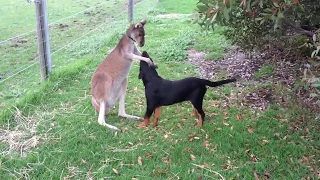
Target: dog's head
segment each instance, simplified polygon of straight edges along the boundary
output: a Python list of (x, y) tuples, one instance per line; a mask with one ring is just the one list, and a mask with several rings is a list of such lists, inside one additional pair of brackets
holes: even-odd
[[(157, 66), (150, 66), (147, 62), (143, 61), (140, 61), (140, 69), (138, 77), (140, 79), (146, 78), (144, 77), (149, 76), (155, 75), (158, 76), (157, 71), (156, 73)], [(146, 51), (143, 51), (141, 56), (144, 57), (148, 58), (153, 62), (152, 58), (149, 55)]]
[(130, 39), (131, 38), (133, 41), (137, 42), (140, 47), (143, 47), (145, 42), (145, 36), (144, 25), (146, 24), (146, 20), (144, 20), (135, 24), (132, 24), (129, 29), (128, 29), (126, 33)]

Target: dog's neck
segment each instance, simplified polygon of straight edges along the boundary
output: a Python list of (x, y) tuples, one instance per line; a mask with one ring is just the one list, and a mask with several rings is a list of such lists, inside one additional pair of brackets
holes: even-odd
[(149, 73), (145, 74), (142, 78), (143, 84), (145, 85), (149, 83), (150, 82), (160, 79), (162, 79), (158, 74), (156, 70), (154, 69), (149, 69)]

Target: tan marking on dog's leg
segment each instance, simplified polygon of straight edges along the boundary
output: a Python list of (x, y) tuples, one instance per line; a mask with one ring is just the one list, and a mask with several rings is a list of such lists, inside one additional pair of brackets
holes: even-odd
[(198, 116), (198, 112), (196, 108), (192, 105), (192, 106), (194, 110), (194, 111), (195, 112), (191, 113), (191, 117), (195, 117)]
[(201, 128), (203, 123), (203, 120), (200, 114), (197, 110), (198, 109), (194, 108), (194, 115), (197, 116), (198, 116), (198, 120), (196, 124), (196, 127)]
[(160, 107), (156, 108), (154, 112), (154, 119), (152, 125), (153, 128), (157, 126), (158, 121), (159, 121), (162, 110), (162, 109), (161, 105)]
[(121, 91), (122, 91), (120, 96), (119, 107), (118, 116), (129, 119), (136, 120), (142, 120), (142, 118), (139, 118), (141, 117), (126, 114), (125, 109), (125, 100), (126, 96), (127, 82), (127, 78), (126, 78), (123, 83), (122, 86)]
[(144, 120), (138, 127), (141, 128), (147, 127), (149, 122), (150, 117), (146, 117)]
[(196, 126), (197, 128), (201, 128), (203, 123), (203, 120), (200, 114), (201, 113), (198, 113), (197, 109), (196, 111), (197, 113), (199, 118), (198, 119), (197, 125)]
[(198, 116), (198, 112), (194, 107), (194, 112), (190, 115), (193, 117), (194, 117)]

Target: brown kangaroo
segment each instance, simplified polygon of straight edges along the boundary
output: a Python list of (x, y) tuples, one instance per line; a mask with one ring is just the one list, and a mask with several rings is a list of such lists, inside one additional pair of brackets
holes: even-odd
[(135, 24), (131, 24), (127, 30), (125, 35), (121, 38), (117, 46), (113, 50), (102, 62), (98, 67), (91, 80), (91, 84), (92, 104), (97, 112), (99, 112), (98, 123), (114, 130), (119, 130), (118, 128), (105, 122), (105, 116), (115, 105), (120, 97), (118, 116), (130, 119), (139, 120), (142, 118), (135, 116), (126, 114), (125, 107), (125, 99), (128, 80), (128, 74), (130, 70), (133, 60), (141, 61), (145, 61), (150, 65), (154, 65), (152, 61), (148, 58), (141, 56), (141, 53), (135, 44), (135, 42), (141, 47), (143, 47), (145, 42), (144, 35), (145, 37), (144, 25), (146, 24), (146, 20), (144, 20)]

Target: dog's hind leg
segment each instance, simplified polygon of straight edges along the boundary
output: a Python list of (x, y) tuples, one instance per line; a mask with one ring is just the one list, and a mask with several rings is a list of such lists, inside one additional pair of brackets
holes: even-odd
[(193, 99), (191, 99), (191, 102), (195, 109), (195, 111), (198, 115), (198, 121), (196, 127), (201, 128), (203, 124), (205, 116), (205, 114), (202, 107), (203, 105), (203, 99), (206, 92), (206, 88), (201, 88), (197, 91), (196, 91), (194, 95), (195, 95)]
[(157, 126), (158, 121), (159, 121), (162, 110), (162, 107), (161, 106), (157, 108), (154, 110), (154, 119), (152, 125), (153, 128)]
[(142, 118), (135, 116), (126, 114), (125, 109), (125, 100), (126, 96), (127, 82), (127, 78), (126, 78), (123, 83), (122, 85), (120, 99), (119, 106), (119, 110), (118, 115), (121, 117), (134, 120), (142, 120)]
[(112, 125), (106, 123), (105, 120), (106, 108), (106, 104), (105, 102), (101, 102), (100, 105), (99, 113), (98, 122), (99, 124), (107, 127), (114, 130), (121, 130), (116, 127)]

